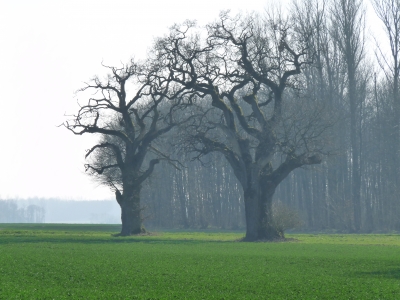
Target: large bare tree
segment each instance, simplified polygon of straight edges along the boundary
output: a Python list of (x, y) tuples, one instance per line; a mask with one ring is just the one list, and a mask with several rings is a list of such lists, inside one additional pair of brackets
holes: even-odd
[[(77, 114), (72, 116), (72, 119), (64, 123), (65, 127), (77, 135), (90, 134), (101, 134), (100, 142), (87, 151), (85, 158), (91, 158), (86, 166), (86, 170), (103, 184), (109, 185), (115, 192), (117, 201), (121, 208), (122, 229), (120, 234), (124, 236), (143, 232), (140, 201), (140, 193), (143, 183), (152, 173), (156, 164), (160, 162), (158, 157), (165, 158), (152, 144), (157, 138), (166, 133), (179, 123), (174, 117), (174, 112), (179, 106), (180, 101), (176, 96), (180, 93), (171, 89), (171, 82), (169, 78), (160, 76), (157, 71), (157, 64), (140, 65), (132, 61), (132, 62), (119, 68), (107, 67), (111, 73), (103, 80), (97, 77), (80, 90), (84, 97), (88, 97), (86, 104), (82, 105)], [(144, 166), (145, 158), (149, 151), (155, 153), (154, 158), (150, 160), (148, 166)], [(159, 110), (164, 104), (163, 113)]]
[(194, 23), (188, 22), (183, 25), (172, 28), (170, 35), (159, 40), (156, 45), (157, 58), (167, 66), (167, 71), (174, 81), (193, 93), (205, 106), (210, 105), (196, 125), (189, 127), (189, 135), (186, 142), (199, 159), (211, 152), (216, 151), (222, 153), (231, 166), (236, 177), (243, 187), (246, 218), (246, 240), (274, 239), (283, 237), (283, 233), (275, 225), (272, 214), (272, 199), (277, 186), (295, 169), (305, 165), (320, 164), (323, 151), (319, 141), (327, 127), (323, 122), (322, 108), (310, 99), (304, 99), (300, 94), (302, 82), (299, 78), (303, 65), (307, 62), (302, 58), (306, 55), (305, 43), (291, 31), (291, 26), (279, 14), (275, 15), (271, 14), (263, 18), (253, 15), (245, 17), (231, 17), (226, 13), (222, 13), (218, 21), (207, 26), (207, 32), (198, 31)]

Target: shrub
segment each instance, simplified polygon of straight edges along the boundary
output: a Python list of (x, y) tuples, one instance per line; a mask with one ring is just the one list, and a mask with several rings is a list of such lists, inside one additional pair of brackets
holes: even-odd
[(287, 230), (293, 229), (297, 229), (302, 227), (304, 222), (300, 216), (298, 211), (286, 205), (279, 201), (277, 201), (272, 204), (273, 222), (275, 227), (278, 231), (283, 237), (283, 233)]

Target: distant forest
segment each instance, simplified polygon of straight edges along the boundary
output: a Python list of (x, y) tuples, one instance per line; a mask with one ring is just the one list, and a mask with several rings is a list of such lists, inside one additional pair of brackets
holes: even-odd
[(120, 223), (120, 216), (119, 207), (115, 200), (95, 201), (84, 201), (51, 199), (30, 198), (32, 199), (16, 199), (0, 200), (0, 223), (83, 223), (106, 224), (111, 224)]

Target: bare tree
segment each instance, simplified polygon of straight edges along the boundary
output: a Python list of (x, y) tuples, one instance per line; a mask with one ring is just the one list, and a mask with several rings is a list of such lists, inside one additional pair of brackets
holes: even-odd
[(350, 109), (350, 131), (351, 153), (351, 198), (353, 203), (354, 221), (354, 230), (359, 231), (361, 227), (361, 172), (360, 167), (361, 151), (360, 144), (361, 132), (359, 124), (362, 101), (364, 100), (358, 90), (360, 83), (358, 79), (360, 70), (360, 65), (364, 58), (365, 52), (365, 42), (364, 38), (365, 20), (365, 13), (360, 0), (335, 0), (331, 2), (331, 29), (332, 35), (338, 44), (340, 50), (345, 62), (347, 71), (347, 96)]
[[(323, 151), (320, 141), (327, 127), (323, 123), (322, 108), (313, 107), (311, 99), (302, 98), (297, 91), (301, 90), (301, 81), (297, 78), (306, 62), (303, 58), (306, 53), (303, 41), (293, 34), (287, 21), (280, 17), (271, 15), (263, 19), (255, 15), (231, 18), (227, 13), (222, 13), (219, 21), (207, 26), (207, 36), (202, 40), (202, 32), (196, 32), (195, 23), (188, 22), (182, 26), (174, 26), (169, 36), (159, 40), (156, 46), (159, 61), (164, 61), (174, 81), (190, 91), (202, 101), (204, 106), (210, 105), (196, 125), (188, 128), (192, 130), (186, 142), (199, 159), (214, 151), (222, 153), (232, 168), (235, 175), (243, 188), (246, 218), (246, 240), (271, 239), (284, 237), (282, 232), (274, 226), (272, 208), (272, 199), (277, 186), (282, 182), (291, 171), (305, 165), (320, 164)], [(288, 87), (297, 97), (296, 101), (289, 101), (290, 97), (284, 93)], [(295, 104), (302, 100), (303, 109)]]
[(382, 22), (390, 45), (390, 57), (386, 56), (381, 46), (377, 43), (377, 53), (378, 62), (385, 74), (386, 79), (392, 84), (394, 108), (397, 116), (397, 122), (400, 123), (400, 110), (399, 87), (400, 65), (400, 0), (371, 0), (376, 13)]
[[(399, 88), (400, 66), (400, 0), (372, 0), (372, 4), (378, 17), (382, 21), (390, 49), (390, 55), (386, 54), (381, 45), (377, 41), (377, 48), (376, 55), (378, 63), (384, 74), (385, 80), (390, 92), (389, 101), (391, 108), (384, 116), (390, 122), (389, 126), (385, 127), (386, 134), (383, 134), (384, 138), (383, 142), (386, 148), (390, 149), (389, 157), (390, 161), (386, 169), (388, 174), (388, 182), (391, 182), (389, 195), (387, 195), (387, 199), (394, 199), (388, 205), (392, 207), (391, 211), (398, 215), (397, 206), (392, 202), (396, 202), (399, 191), (398, 187), (400, 182), (400, 105)], [(382, 125), (383, 121), (382, 118), (380, 124)], [(378, 96), (374, 98), (378, 101)]]
[[(143, 66), (133, 62), (120, 68), (106, 67), (112, 72), (103, 80), (97, 77), (80, 90), (81, 93), (92, 92), (86, 104), (81, 106), (77, 114), (72, 116), (72, 120), (65, 122), (64, 126), (76, 135), (91, 134), (102, 134), (100, 142), (88, 150), (85, 157), (95, 156), (86, 166), (86, 170), (104, 184), (108, 185), (115, 191), (116, 199), (121, 208), (121, 216), (122, 226), (121, 235), (137, 234), (143, 232), (140, 201), (140, 193), (143, 183), (153, 172), (155, 165), (159, 163), (160, 158), (166, 158), (151, 145), (157, 138), (171, 130), (179, 122), (174, 119), (174, 112), (179, 106), (180, 101), (175, 97), (180, 93), (172, 89), (169, 78), (161, 76), (157, 73), (158, 64), (154, 63)], [(158, 156), (150, 160), (149, 165), (144, 167), (145, 158), (150, 150)], [(168, 103), (167, 113), (161, 113), (159, 108), (164, 103)]]

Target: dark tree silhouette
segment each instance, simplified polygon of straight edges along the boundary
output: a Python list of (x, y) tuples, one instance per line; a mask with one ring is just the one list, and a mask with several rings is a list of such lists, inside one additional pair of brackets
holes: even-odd
[(197, 97), (212, 107), (204, 112), (203, 117), (198, 119), (196, 126), (190, 126), (186, 143), (190, 150), (196, 152), (199, 159), (211, 152), (216, 151), (223, 154), (243, 188), (246, 218), (246, 240), (271, 239), (282, 238), (284, 233), (275, 226), (272, 216), (272, 199), (277, 186), (295, 169), (305, 165), (320, 164), (322, 148), (318, 142), (327, 126), (323, 125), (321, 111), (304, 100), (301, 106), (285, 99), (284, 92), (288, 89), (295, 91), (301, 89), (301, 83), (298, 77), (305, 62), (304, 57), (306, 50), (291, 30), (289, 24), (281, 18), (268, 17), (264, 19), (254, 16), (231, 18), (228, 14), (222, 13), (219, 21), (207, 26), (207, 36), (202, 40), (202, 33), (196, 31), (196, 25), (191, 22), (172, 28), (170, 35), (158, 41), (156, 48), (159, 61), (163, 61), (174, 81), (193, 93)]
[[(133, 62), (120, 68), (107, 67), (111, 72), (104, 81), (97, 77), (80, 90), (81, 93), (92, 92), (86, 105), (82, 106), (72, 120), (65, 122), (64, 126), (76, 135), (91, 134), (102, 134), (100, 142), (87, 151), (85, 158), (93, 157), (86, 167), (87, 171), (103, 184), (109, 185), (115, 191), (116, 199), (121, 208), (122, 229), (120, 234), (124, 236), (143, 232), (140, 201), (140, 195), (142, 184), (152, 173), (156, 164), (158, 164), (160, 159), (167, 159), (152, 144), (157, 138), (171, 130), (174, 126), (181, 123), (174, 118), (174, 113), (179, 107), (182, 100), (177, 98), (179, 91), (173, 90), (170, 79), (159, 75), (157, 71), (157, 64), (140, 65)], [(142, 165), (149, 150), (156, 154), (146, 167)], [(165, 106), (162, 113), (160, 109), (161, 105)]]

